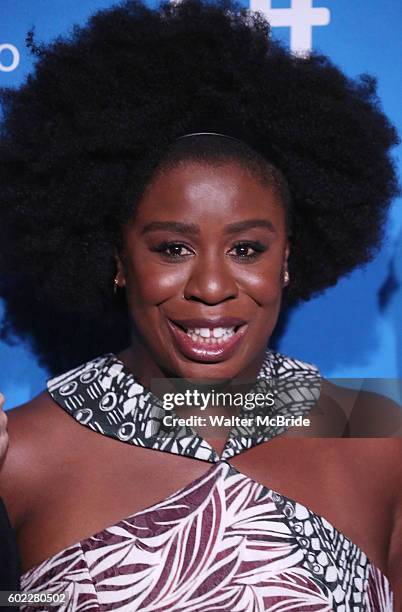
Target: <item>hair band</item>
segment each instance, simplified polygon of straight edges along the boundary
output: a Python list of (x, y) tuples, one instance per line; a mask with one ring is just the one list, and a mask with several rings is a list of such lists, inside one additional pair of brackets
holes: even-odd
[(244, 145), (245, 143), (237, 138), (225, 134), (212, 132), (197, 132), (193, 133), (190, 133), (180, 136), (176, 138), (176, 141), (187, 138), (195, 136), (202, 136), (206, 135), (211, 136), (216, 136), (225, 138), (236, 142)]

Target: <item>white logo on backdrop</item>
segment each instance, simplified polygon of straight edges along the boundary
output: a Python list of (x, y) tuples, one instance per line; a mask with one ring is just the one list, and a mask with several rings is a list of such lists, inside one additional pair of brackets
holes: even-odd
[(290, 8), (272, 8), (272, 0), (250, 0), (250, 9), (254, 11), (258, 11), (262, 12), (273, 27), (290, 27), (290, 48), (293, 53), (301, 55), (305, 55), (311, 52), (313, 47), (312, 38), (312, 31), (314, 26), (327, 26), (330, 22), (330, 9), (321, 7), (313, 7), (313, 0), (290, 0)]
[[(0, 44), (0, 71), (5, 72), (10, 72), (14, 70), (18, 67), (20, 60), (20, 54), (18, 50), (14, 45), (6, 43), (2, 43), (4, 44)], [(6, 54), (3, 53), (3, 51), (7, 51), (11, 53), (11, 63), (5, 64), (3, 59)]]

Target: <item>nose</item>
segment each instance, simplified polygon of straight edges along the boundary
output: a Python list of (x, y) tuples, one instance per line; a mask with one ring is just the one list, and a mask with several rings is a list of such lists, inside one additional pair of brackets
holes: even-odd
[(210, 257), (208, 258), (200, 258), (193, 266), (184, 288), (184, 298), (187, 300), (192, 300), (204, 303), (210, 305), (215, 305), (227, 300), (236, 298), (238, 294), (238, 287), (236, 281), (231, 272), (227, 263), (220, 258), (216, 257)]

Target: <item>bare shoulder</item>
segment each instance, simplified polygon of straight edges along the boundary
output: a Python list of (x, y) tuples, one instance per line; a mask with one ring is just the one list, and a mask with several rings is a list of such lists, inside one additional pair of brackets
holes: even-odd
[(351, 389), (334, 384), (326, 379), (322, 381), (322, 403), (331, 410), (340, 410), (345, 416), (345, 429), (342, 436), (356, 438), (383, 438), (398, 437), (402, 440), (402, 406), (384, 395), (362, 389)]
[(6, 505), (12, 523), (17, 529), (24, 521), (39, 492), (44, 490), (43, 485), (50, 482), (52, 475), (58, 467), (63, 453), (63, 440), (68, 433), (71, 419), (61, 410), (57, 407), (48, 392), (44, 391), (30, 401), (15, 408), (7, 411), (8, 419), (9, 446), (0, 471), (0, 494)]
[(401, 487), (402, 469), (402, 407), (391, 399), (380, 394), (359, 389), (355, 390), (336, 385), (328, 381), (323, 381), (323, 393), (329, 400), (329, 404), (336, 404), (344, 413), (346, 426), (339, 447), (347, 449), (348, 459), (353, 463), (366, 465), (368, 472), (373, 469), (373, 474), (379, 470), (383, 472), (383, 483), (389, 482), (393, 489), (398, 484), (394, 494), (398, 494)]

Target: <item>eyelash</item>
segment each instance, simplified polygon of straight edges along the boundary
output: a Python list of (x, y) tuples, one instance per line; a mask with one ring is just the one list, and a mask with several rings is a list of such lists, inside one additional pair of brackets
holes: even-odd
[[(267, 247), (258, 241), (241, 241), (232, 246), (231, 250), (242, 247), (248, 249), (250, 248), (255, 250), (251, 255), (235, 255), (233, 258), (242, 263), (248, 263), (255, 260), (259, 255), (267, 250)], [(186, 245), (179, 242), (171, 242), (165, 241), (154, 247), (151, 250), (160, 254), (171, 261), (173, 260), (177, 261), (190, 256), (189, 254), (184, 255), (172, 254), (167, 253), (167, 249), (177, 247), (189, 249)]]

